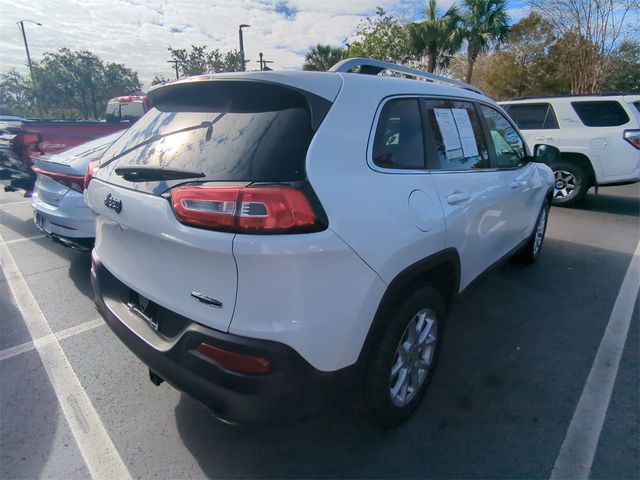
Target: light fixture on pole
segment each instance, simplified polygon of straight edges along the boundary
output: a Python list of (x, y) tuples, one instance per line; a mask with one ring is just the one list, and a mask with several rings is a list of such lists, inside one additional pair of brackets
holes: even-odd
[(33, 81), (33, 72), (32, 63), (28, 46), (24, 24), (25, 22), (29, 23), (33, 23), (41, 27), (41, 23), (30, 20), (21, 20), (16, 22), (20, 29), (23, 37), (26, 52), (30, 71), (31, 78)]
[(243, 24), (239, 25), (239, 45), (241, 60), (241, 71), (245, 71), (245, 57), (244, 53), (243, 34), (243, 30), (241, 29), (250, 27), (250, 25), (246, 24)]

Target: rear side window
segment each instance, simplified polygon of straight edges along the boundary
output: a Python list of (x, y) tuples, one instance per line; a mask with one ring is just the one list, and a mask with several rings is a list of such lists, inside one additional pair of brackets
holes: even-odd
[(419, 101), (415, 99), (392, 99), (385, 104), (381, 112), (376, 129), (373, 147), (373, 160), (376, 165), (385, 168), (414, 169), (425, 169), (424, 150), (424, 141)]
[(548, 103), (542, 103), (538, 104), (522, 104), (516, 105), (514, 104), (504, 105), (504, 109), (515, 122), (519, 129), (523, 130), (534, 129), (558, 129), (558, 123), (552, 106)]
[(570, 103), (585, 126), (593, 127), (606, 127), (623, 125), (630, 121), (626, 112), (619, 102), (615, 101), (579, 101)]
[(472, 103), (445, 99), (441, 100), (425, 100), (427, 116), (428, 132), (432, 135), (428, 140), (429, 148), (428, 157), (429, 168), (444, 170), (462, 170), (490, 168), (489, 154), (478, 115)]
[[(100, 169), (104, 168), (109, 182), (144, 191), (160, 194), (179, 183), (184, 183), (185, 179), (142, 182), (131, 182), (116, 173), (117, 168), (140, 167), (201, 173), (196, 181), (283, 182), (304, 180), (306, 153), (314, 134), (308, 100), (302, 93), (284, 86), (255, 82), (203, 82), (167, 92), (154, 103), (154, 108), (128, 130), (105, 154)], [(331, 103), (316, 96), (314, 102)], [(325, 114), (329, 107), (325, 105)]]

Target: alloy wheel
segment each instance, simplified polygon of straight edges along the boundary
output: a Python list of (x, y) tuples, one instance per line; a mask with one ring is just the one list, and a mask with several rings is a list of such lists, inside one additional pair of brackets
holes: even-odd
[(428, 308), (424, 308), (414, 315), (405, 330), (396, 349), (390, 373), (389, 384), (389, 393), (393, 404), (397, 407), (404, 407), (415, 398), (426, 379), (434, 357), (438, 332), (436, 315), (434, 311)]
[(554, 173), (555, 180), (554, 187), (554, 198), (568, 198), (575, 194), (577, 186), (577, 180), (574, 174), (568, 171), (564, 170), (556, 170)]

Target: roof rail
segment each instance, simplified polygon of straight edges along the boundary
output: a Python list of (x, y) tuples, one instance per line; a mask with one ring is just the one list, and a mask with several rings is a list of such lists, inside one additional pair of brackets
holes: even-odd
[(416, 77), (430, 81), (451, 85), (478, 93), (484, 95), (482, 91), (476, 87), (462, 82), (439, 75), (408, 67), (378, 60), (360, 57), (344, 59), (336, 64), (328, 70), (334, 72), (345, 73), (352, 72), (355, 68), (360, 67), (358, 73), (376, 75), (385, 70), (402, 74)]

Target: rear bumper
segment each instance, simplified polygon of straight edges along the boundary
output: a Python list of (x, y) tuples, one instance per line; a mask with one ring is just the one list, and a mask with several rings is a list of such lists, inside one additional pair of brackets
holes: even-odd
[[(234, 422), (261, 423), (276, 421), (288, 421), (306, 417), (332, 406), (336, 393), (344, 400), (345, 388), (355, 384), (357, 370), (355, 366), (332, 372), (322, 372), (314, 368), (289, 346), (273, 341), (253, 339), (225, 333), (206, 327), (161, 308), (156, 318), (163, 333), (163, 321), (171, 319), (163, 334), (153, 331), (144, 321), (130, 312), (126, 305), (131, 290), (111, 274), (93, 254), (91, 279), (95, 294), (95, 305), (117, 337), (153, 372), (178, 389), (190, 395), (210, 409), (217, 417)], [(226, 370), (195, 350), (203, 342), (234, 352), (269, 358), (273, 367), (271, 373), (260, 375), (245, 375)]]
[(89, 244), (91, 240), (95, 237), (95, 221), (93, 212), (86, 206), (82, 194), (74, 192), (67, 193), (60, 201), (60, 203), (56, 206), (48, 204), (40, 199), (37, 187), (32, 196), (32, 209), (36, 212), (43, 218), (44, 224), (38, 227), (47, 235), (53, 238), (69, 239), (72, 243)]

